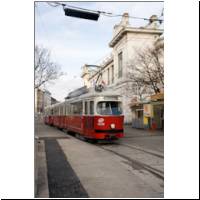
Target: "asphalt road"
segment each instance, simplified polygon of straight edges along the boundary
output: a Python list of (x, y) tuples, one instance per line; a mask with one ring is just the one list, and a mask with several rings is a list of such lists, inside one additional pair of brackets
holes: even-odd
[(127, 127), (127, 133), (123, 139), (110, 143), (106, 142), (95, 144), (88, 143), (59, 130), (42, 124), (36, 124), (37, 147), (38, 151), (36, 156), (37, 166), (36, 181), (37, 179), (36, 197), (69, 197), (114, 198), (153, 198), (158, 197), (162, 198), (164, 195), (164, 175), (163, 134), (159, 132), (149, 132), (141, 130), (131, 129)]

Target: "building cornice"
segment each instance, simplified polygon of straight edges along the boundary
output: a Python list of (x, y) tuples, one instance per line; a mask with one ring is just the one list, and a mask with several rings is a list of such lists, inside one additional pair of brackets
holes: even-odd
[(161, 35), (163, 33), (163, 29), (155, 29), (139, 28), (128, 27), (124, 27), (119, 31), (120, 32), (116, 34), (109, 44), (110, 47), (114, 47), (117, 43), (117, 42), (121, 40), (123, 36), (129, 32), (134, 33), (141, 33), (156, 34)]

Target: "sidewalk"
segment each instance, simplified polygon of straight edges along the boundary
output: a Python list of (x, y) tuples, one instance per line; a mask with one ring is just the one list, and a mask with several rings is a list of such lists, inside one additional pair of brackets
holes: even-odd
[(44, 124), (42, 119), (38, 118), (35, 118), (35, 145), (35, 167), (35, 174), (34, 172), (35, 178), (35, 185), (34, 189), (35, 189), (34, 193), (36, 198), (40, 197), (41, 198), (49, 198), (48, 178), (47, 175), (47, 164), (45, 146), (45, 140), (49, 140), (53, 139), (54, 140), (61, 138), (68, 138), (68, 135), (54, 127), (48, 126)]

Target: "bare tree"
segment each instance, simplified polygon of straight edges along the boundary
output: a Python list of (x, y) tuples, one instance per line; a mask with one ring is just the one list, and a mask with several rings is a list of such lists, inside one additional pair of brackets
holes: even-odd
[(141, 98), (143, 94), (147, 92), (152, 93), (159, 93), (161, 88), (164, 88), (164, 73), (163, 56), (163, 52), (161, 49), (157, 48), (150, 48), (148, 47), (143, 50), (138, 52), (137, 50), (135, 60), (130, 63), (128, 68), (129, 70), (128, 77), (134, 82), (133, 87), (137, 87), (137, 95)]
[(35, 63), (34, 67), (35, 73), (35, 88), (39, 88), (40, 87), (46, 83), (56, 79), (60, 77), (62, 74), (60, 71), (60, 67), (55, 62), (51, 61), (50, 52), (48, 49), (40, 47), (36, 45), (35, 48)]

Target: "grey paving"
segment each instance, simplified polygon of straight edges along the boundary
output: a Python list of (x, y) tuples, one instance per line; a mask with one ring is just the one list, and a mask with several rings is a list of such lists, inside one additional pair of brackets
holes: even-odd
[[(36, 135), (39, 141), (45, 144), (47, 161), (46, 172), (43, 169), (42, 172), (48, 174), (48, 179), (49, 197), (67, 197), (71, 198), (75, 197), (108, 198), (162, 198), (164, 194), (164, 134), (161, 132), (152, 133), (142, 130), (135, 130), (129, 127), (125, 127), (126, 134), (125, 137), (118, 141), (111, 143), (92, 144), (78, 139), (55, 128), (44, 125), (41, 122), (36, 128)], [(43, 194), (45, 194), (45, 187), (43, 187)], [(71, 187), (69, 184), (71, 181)]]
[(164, 132), (155, 130), (154, 131), (150, 130), (137, 129), (133, 128), (130, 126), (125, 126), (124, 131), (125, 129), (125, 137), (120, 140), (120, 143), (122, 143), (134, 146), (140, 147), (144, 149), (149, 150), (156, 151), (161, 153), (164, 154)]
[(55, 139), (47, 139), (49, 140), (45, 140), (45, 146), (47, 161), (48, 182), (49, 192), (49, 197), (52, 198), (87, 198), (88, 196), (87, 192), (85, 190), (80, 182), (80, 181), (76, 174), (72, 168), (65, 155), (60, 147), (58, 143)]

